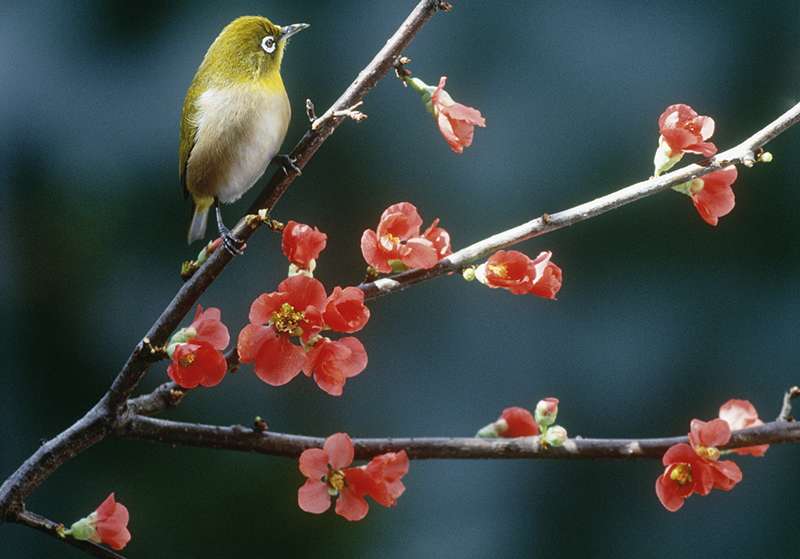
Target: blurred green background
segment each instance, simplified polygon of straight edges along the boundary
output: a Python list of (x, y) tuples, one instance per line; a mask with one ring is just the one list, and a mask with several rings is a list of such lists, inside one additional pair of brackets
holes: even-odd
[[(303, 377), (280, 389), (266, 386), (246, 366), (215, 389), (196, 391), (165, 417), (223, 424), (248, 423), (261, 414), (274, 430), (324, 436), (340, 430), (355, 436), (470, 435), (509, 405), (533, 406), (541, 396), (561, 398), (560, 424), (583, 436), (657, 436), (685, 433), (691, 418), (710, 418), (729, 397), (749, 398), (766, 419), (776, 416), (784, 388), (798, 382), (800, 128), (769, 144), (776, 163), (739, 171), (736, 209), (714, 229), (702, 222), (686, 197), (668, 192), (519, 247), (531, 255), (550, 248), (566, 279), (557, 302), (493, 291), (451, 276), (372, 303), (372, 320), (360, 336), (369, 352), (369, 368), (334, 399)], [(311, 97), (320, 113), (340, 94), (409, 12), (414, 1), (57, 2), (11, 0), (0, 6), (0, 184), (4, 185), (0, 214), (0, 298), (3, 368), (0, 384), (0, 478), (9, 475), (40, 443), (68, 426), (101, 396), (132, 348), (179, 287), (178, 264), (198, 251), (184, 242), (189, 212), (177, 180), (178, 121), (183, 95), (205, 50), (222, 27), (239, 14), (265, 14), (279, 23), (308, 22), (313, 26), (291, 42), (282, 72), (296, 113), (284, 148), (288, 150), (307, 127), (302, 102)], [(457, 2), (453, 13), (436, 16), (408, 50), (414, 73), (432, 84), (444, 74), (454, 98), (480, 108), (489, 123), (462, 157), (451, 153), (416, 96), (387, 78), (366, 98), (364, 124), (343, 123), (276, 208), (275, 217), (315, 224), (330, 236), (316, 275), (328, 285), (352, 284), (364, 274), (357, 240), (391, 202), (412, 201), (427, 223), (438, 215), (458, 248), (547, 211), (558, 211), (651, 175), (660, 111), (682, 101), (717, 119), (716, 145), (731, 147), (800, 100), (800, 3), (739, 1), (712, 2)], [(113, 489), (132, 512), (130, 557), (531, 557), (545, 554), (566, 557), (795, 556), (800, 447), (773, 447), (765, 459), (741, 458), (744, 480), (733, 492), (691, 498), (678, 514), (665, 512), (652, 489), (661, 467), (657, 461), (622, 462), (472, 461), (413, 461), (402, 500), (392, 511), (375, 506), (362, 523), (305, 514), (295, 504), (301, 478), (294, 460), (110, 439), (66, 464), (27, 501), (31, 509), (67, 523), (90, 511)], [(277, 236), (261, 233), (203, 297), (201, 304), (219, 306), (234, 334), (245, 323), (250, 300), (275, 286), (286, 271)], [(3, 557), (83, 557), (80, 553), (21, 526), (2, 525)], [(167, 379), (161, 363), (147, 374), (142, 391)], [(224, 214), (232, 223), (254, 197), (256, 189)]]

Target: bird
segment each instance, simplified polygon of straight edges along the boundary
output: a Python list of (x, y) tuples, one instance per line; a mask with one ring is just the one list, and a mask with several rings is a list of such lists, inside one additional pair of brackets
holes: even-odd
[(233, 254), (240, 254), (244, 243), (235, 237), (223, 222), (219, 205), (233, 203), (250, 189), (264, 173), (271, 161), (278, 159), (299, 173), (294, 161), (287, 156), (278, 154), (287, 132), (291, 117), (291, 105), (280, 74), (281, 65), (288, 39), (310, 26), (304, 22), (281, 27), (262, 16), (242, 16), (226, 25), (208, 49), (189, 87), (183, 104), (180, 125), (179, 174), (185, 198), (191, 195), (193, 202), (193, 215), (187, 237), (189, 244), (205, 237), (209, 209), (215, 206), (218, 229), (226, 249)]

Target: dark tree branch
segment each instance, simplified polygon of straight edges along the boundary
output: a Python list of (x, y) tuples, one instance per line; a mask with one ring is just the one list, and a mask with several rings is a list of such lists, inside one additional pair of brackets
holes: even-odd
[(800, 395), (800, 387), (794, 386), (787, 390), (783, 398), (781, 410), (776, 420), (785, 422), (794, 421), (792, 414), (792, 400)]
[(619, 207), (666, 190), (674, 186), (734, 164), (754, 165), (763, 146), (800, 121), (800, 102), (775, 120), (743, 142), (717, 155), (703, 165), (693, 164), (655, 178), (633, 184), (591, 201), (554, 214), (547, 214), (482, 240), (464, 248), (441, 260), (433, 268), (412, 270), (359, 285), (369, 300), (374, 298), (405, 289), (411, 285), (460, 270), (468, 264), (499, 250), (597, 216)]
[[(109, 390), (88, 413), (65, 431), (43, 445), (16, 470), (0, 487), (0, 521), (15, 520), (22, 509), (24, 499), (63, 463), (104, 438), (125, 414), (127, 401), (152, 362), (161, 358), (162, 352), (157, 349), (165, 344), (170, 336), (208, 287), (221, 273), (232, 257), (226, 250), (216, 250), (188, 281), (183, 285), (131, 354), (114, 380)], [(361, 101), (366, 95), (391, 68), (394, 60), (410, 43), (422, 26), (440, 9), (445, 7), (440, 0), (421, 0), (402, 24), (339, 99), (320, 118), (325, 120), (306, 133), (291, 153), (296, 165), (302, 169), (346, 116), (334, 116), (339, 111), (344, 111)], [(260, 210), (270, 211), (296, 178), (296, 173), (286, 173), (280, 168), (273, 175), (249, 212), (254, 215)], [(253, 215), (247, 215), (239, 221), (234, 230), (235, 235), (244, 240), (249, 239), (262, 221)]]
[(69, 537), (63, 537), (59, 535), (59, 529), (62, 525), (30, 511), (24, 510), (16, 514), (15, 521), (18, 523), (40, 531), (65, 543), (71, 546), (81, 550), (94, 557), (105, 559), (124, 559), (126, 558), (110, 549), (92, 542), (79, 540)]
[[(625, 439), (572, 438), (561, 447), (543, 447), (535, 436), (513, 439), (484, 439), (467, 437), (353, 439), (357, 458), (368, 459), (378, 454), (405, 450), (412, 459), (611, 459), (661, 458), (669, 446), (688, 441), (686, 436), (663, 438)], [(171, 421), (147, 417), (137, 416), (119, 428), (118, 435), (127, 438), (155, 441), (167, 444), (241, 451), (297, 458), (303, 450), (322, 447), (325, 438), (269, 432), (259, 432), (244, 426), (218, 426)], [(728, 445), (720, 448), (728, 449), (765, 444), (792, 443), (800, 442), (800, 422), (775, 422), (734, 432)]]

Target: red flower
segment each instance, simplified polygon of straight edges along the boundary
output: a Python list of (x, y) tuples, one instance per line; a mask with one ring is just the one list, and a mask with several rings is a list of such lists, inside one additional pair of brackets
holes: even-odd
[(656, 493), (663, 506), (673, 512), (681, 508), (685, 499), (693, 493), (707, 495), (714, 488), (729, 491), (742, 479), (741, 470), (733, 461), (719, 461), (720, 452), (717, 447), (726, 444), (730, 438), (730, 429), (727, 423), (719, 418), (706, 423), (696, 419), (691, 422), (689, 438), (691, 446), (684, 443), (674, 445), (668, 449), (661, 461), (666, 468), (663, 474), (656, 480)]
[(331, 496), (338, 496), (335, 512), (348, 520), (356, 521), (366, 517), (369, 507), (364, 497), (367, 487), (373, 482), (361, 468), (345, 468), (352, 463), (354, 456), (354, 448), (350, 437), (344, 433), (337, 433), (327, 438), (322, 449), (313, 448), (303, 451), (299, 459), (299, 470), (308, 478), (298, 491), (298, 505), (304, 511), (315, 514), (320, 514), (330, 509)]
[(714, 120), (707, 116), (699, 116), (690, 106), (683, 104), (677, 104), (667, 107), (658, 120), (661, 137), (670, 149), (666, 156), (673, 157), (682, 153), (693, 153), (700, 154), (709, 158), (717, 152), (716, 146), (710, 142), (705, 142), (713, 135), (715, 125)]
[(346, 337), (335, 341), (325, 338), (317, 342), (309, 352), (302, 367), (305, 374), (313, 377), (319, 387), (330, 395), (338, 396), (342, 394), (344, 385), (347, 379), (355, 376), (364, 370), (367, 364), (367, 354), (361, 342), (356, 337)]
[(393, 267), (398, 269), (419, 268), (427, 269), (432, 267), (444, 256), (450, 253), (449, 233), (438, 226), (438, 219), (426, 231), (424, 236), (420, 236), (421, 218), (415, 206), (406, 202), (392, 204), (382, 213), (377, 230), (365, 230), (361, 239), (361, 250), (365, 261), (379, 272), (388, 273), (393, 271)]
[(738, 173), (736, 166), (730, 166), (718, 171), (713, 172), (691, 182), (690, 196), (701, 218), (710, 225), (714, 226), (718, 225), (718, 218), (726, 215), (731, 212), (735, 205), (735, 197), (731, 185), (736, 181)]
[(194, 388), (200, 385), (207, 387), (212, 387), (220, 383), (227, 371), (227, 362), (223, 354), (208, 343), (203, 341), (178, 344), (173, 353), (171, 362), (168, 368), (168, 375), (175, 383), (184, 388)]
[(395, 505), (397, 499), (405, 492), (405, 487), (401, 480), (409, 470), (409, 460), (406, 452), (403, 450), (398, 453), (390, 452), (374, 457), (364, 468), (373, 483), (367, 486), (367, 494), (384, 507), (390, 507)]
[(486, 263), (478, 267), (476, 271), (476, 277), (483, 283), (492, 288), (504, 288), (514, 294), (532, 294), (553, 300), (561, 287), (562, 281), (562, 272), (560, 268), (550, 261), (552, 253), (548, 251), (540, 253), (536, 260), (532, 260), (526, 255), (520, 252), (512, 250), (508, 251), (501, 250), (493, 254)]
[[(737, 430), (764, 425), (763, 421), (759, 419), (757, 411), (749, 401), (745, 400), (731, 399), (720, 407), (719, 414), (719, 418), (727, 422), (731, 430)], [(770, 445), (758, 445), (733, 450), (734, 453), (742, 455), (764, 456)]]
[(321, 252), (325, 249), (326, 243), (327, 235), (321, 232), (315, 227), (293, 221), (289, 221), (284, 227), (282, 235), (282, 250), (284, 254), (290, 262), (303, 269), (309, 269), (312, 261), (316, 260)]
[(323, 313), (324, 323), (336, 332), (353, 333), (362, 329), (370, 318), (370, 311), (364, 304), (364, 292), (356, 287), (347, 287), (343, 289), (337, 286), (326, 301)]
[(510, 438), (530, 436), (534, 436), (539, 434), (539, 429), (531, 413), (526, 409), (519, 407), (511, 407), (504, 409), (499, 420), (505, 422), (506, 428), (502, 429), (502, 422), (498, 427), (497, 431), (499, 436), (505, 438)]
[(444, 88), (446, 84), (447, 76), (442, 76), (438, 85), (432, 94), (431, 99), (434, 114), (440, 131), (453, 152), (461, 154), (465, 148), (472, 144), (475, 126), (485, 127), (485, 120), (477, 109), (455, 102)]
[(199, 385), (211, 387), (220, 383), (227, 371), (227, 363), (222, 352), (227, 346), (230, 340), (228, 329), (221, 321), (221, 311), (213, 307), (204, 311), (198, 304), (194, 320), (188, 328), (181, 329), (173, 335), (167, 350), (171, 357), (171, 362), (167, 371), (170, 378), (183, 388), (194, 388)]
[(240, 359), (243, 363), (255, 363), (255, 372), (259, 378), (270, 385), (277, 386), (288, 383), (300, 372), (306, 360), (306, 355), (301, 347), (292, 343), (291, 338), (297, 336), (306, 341), (321, 330), (323, 325), (321, 309), (325, 306), (326, 296), (324, 287), (318, 280), (302, 275), (289, 277), (280, 283), (276, 292), (260, 295), (251, 306), (249, 318), (251, 322), (239, 333), (238, 348)]
[(83, 518), (76, 522), (67, 530), (62, 531), (63, 535), (69, 535), (79, 540), (89, 541), (105, 544), (117, 550), (123, 549), (131, 539), (131, 535), (127, 528), (129, 520), (129, 513), (125, 506), (115, 501), (113, 491), (101, 504), (98, 508), (87, 517)]

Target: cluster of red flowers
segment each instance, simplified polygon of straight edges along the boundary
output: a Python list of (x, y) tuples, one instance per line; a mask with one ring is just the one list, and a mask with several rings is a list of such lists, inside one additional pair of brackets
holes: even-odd
[(169, 376), (175, 383), (184, 388), (194, 388), (199, 385), (210, 387), (220, 384), (227, 371), (227, 363), (223, 353), (230, 340), (228, 329), (221, 321), (221, 310), (211, 307), (204, 311), (198, 304), (194, 319), (189, 327), (181, 329), (173, 335), (167, 347), (167, 352), (171, 359), (167, 372)]
[(62, 529), (59, 533), (63, 536), (70, 536), (76, 539), (105, 544), (116, 550), (122, 550), (132, 538), (127, 526), (129, 519), (129, 514), (126, 506), (116, 502), (114, 493), (110, 493), (97, 509), (88, 516), (77, 521), (67, 530)]
[(376, 230), (367, 229), (363, 233), (361, 240), (361, 251), (366, 262), (379, 273), (395, 272), (413, 268), (430, 269), (441, 259), (452, 254), (450, 236), (446, 230), (438, 226), (438, 218), (420, 235), (420, 231), (423, 222), (415, 206), (407, 202), (400, 202), (390, 206), (382, 213)]
[(398, 453), (387, 453), (374, 457), (368, 464), (358, 467), (350, 467), (354, 457), (354, 448), (350, 437), (345, 433), (337, 433), (327, 438), (322, 449), (317, 448), (305, 450), (299, 458), (299, 470), (308, 478), (298, 491), (298, 506), (308, 513), (321, 514), (330, 508), (332, 496), (338, 497), (335, 508), (336, 513), (351, 521), (361, 520), (368, 513), (369, 507), (365, 497), (369, 496), (376, 502), (385, 507), (393, 506), (406, 489), (401, 480), (408, 471), (409, 461), (405, 450)]
[[(277, 291), (260, 295), (252, 303), (249, 315), (249, 323), (239, 334), (237, 347), (241, 362), (254, 364), (255, 372), (260, 379), (273, 386), (285, 385), (302, 371), (308, 376), (312, 376), (320, 388), (330, 395), (341, 396), (346, 380), (359, 374), (367, 366), (367, 354), (360, 340), (351, 336), (333, 340), (321, 334), (327, 330), (349, 334), (362, 330), (371, 315), (364, 303), (364, 293), (356, 287), (336, 287), (328, 296), (323, 284), (311, 276), (317, 258), (325, 246), (327, 236), (316, 229), (304, 224), (289, 222), (283, 232), (282, 243), (283, 253), (300, 272), (279, 283)], [(292, 343), (295, 338), (300, 344)]]
[(511, 250), (507, 251), (502, 250), (495, 253), (484, 263), (477, 267), (474, 272), (474, 277), (491, 288), (503, 288), (514, 294), (530, 294), (549, 299), (555, 299), (562, 284), (562, 270), (551, 261), (552, 253), (548, 251), (543, 251), (533, 260), (522, 252)]
[[(711, 117), (701, 116), (689, 106), (684, 104), (675, 104), (666, 108), (658, 120), (660, 134), (659, 145), (654, 158), (655, 172), (656, 176), (670, 169), (687, 153), (692, 153), (710, 157), (717, 153), (717, 148), (713, 143), (706, 141), (714, 134), (715, 124)], [(689, 196), (702, 219), (712, 226), (717, 226), (719, 218), (731, 212), (735, 205), (735, 197), (731, 186), (737, 178), (736, 166), (730, 166), (689, 182), (673, 187), (673, 189)]]
[(686, 498), (693, 494), (708, 495), (713, 488), (729, 491), (742, 480), (742, 472), (735, 462), (728, 460), (719, 460), (723, 452), (731, 452), (742, 455), (763, 456), (769, 445), (762, 445), (737, 449), (732, 451), (721, 451), (717, 448), (728, 443), (731, 436), (731, 431), (756, 426), (762, 424), (755, 409), (748, 400), (729, 400), (720, 409), (719, 418), (706, 422), (694, 418), (690, 425), (689, 444), (683, 443), (674, 445), (667, 450), (662, 460), (665, 469), (663, 473), (656, 481), (656, 493), (663, 506), (668, 510), (674, 512), (682, 507)]

